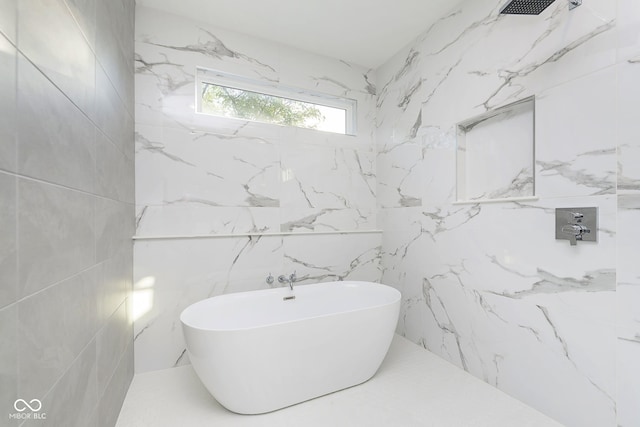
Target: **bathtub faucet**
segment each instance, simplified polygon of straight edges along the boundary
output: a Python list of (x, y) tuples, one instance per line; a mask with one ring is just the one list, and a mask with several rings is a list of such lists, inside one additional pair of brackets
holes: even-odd
[(293, 284), (297, 279), (296, 273), (295, 270), (292, 274), (287, 277), (284, 275), (280, 275), (278, 278), (278, 282), (282, 284), (288, 283), (291, 290), (293, 290)]

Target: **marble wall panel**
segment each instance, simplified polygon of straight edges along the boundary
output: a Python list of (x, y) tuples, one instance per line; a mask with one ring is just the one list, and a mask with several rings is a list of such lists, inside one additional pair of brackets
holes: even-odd
[[(178, 317), (182, 309), (198, 300), (218, 294), (266, 288), (265, 277), (297, 270), (302, 283), (343, 279), (379, 280), (379, 234), (322, 234), (328, 232), (376, 230), (376, 158), (374, 148), (375, 84), (372, 71), (338, 60), (311, 54), (139, 6), (136, 19), (136, 189), (137, 235), (146, 238), (161, 236), (232, 235), (210, 239), (138, 240), (135, 246), (135, 295), (142, 300), (153, 297), (147, 311), (133, 309), (135, 321), (136, 371), (143, 372), (187, 363)], [(195, 112), (195, 79), (197, 66), (256, 80), (262, 83), (344, 97), (357, 101), (357, 135), (344, 135), (212, 116)], [(245, 233), (265, 233), (278, 235), (246, 237)]]
[[(372, 151), (331, 148), (311, 147), (304, 145), (293, 147), (284, 147), (281, 152), (282, 184), (281, 208), (285, 209), (293, 207), (302, 208), (350, 209), (367, 209), (375, 205), (375, 159)], [(314, 153), (310, 156), (310, 151)]]
[(185, 354), (185, 346), (179, 319), (180, 312), (194, 302), (219, 294), (269, 288), (265, 280), (270, 271), (276, 277), (282, 270), (282, 237), (234, 237), (214, 239), (189, 239), (150, 241), (137, 241), (135, 245), (135, 269), (133, 299), (133, 317), (135, 321), (136, 373), (176, 366), (188, 363)]
[(616, 140), (610, 136), (616, 133), (616, 70), (614, 66), (542, 92), (536, 97), (536, 194), (542, 197), (556, 197), (578, 195), (614, 194), (616, 186)]
[(322, 208), (296, 207), (282, 209), (280, 215), (280, 226), (279, 231), (289, 233), (305, 233), (314, 231), (327, 232), (325, 231), (334, 232), (342, 230), (372, 230), (376, 228), (376, 211), (370, 207), (350, 208)]
[[(613, 341), (615, 326), (615, 240), (612, 232), (601, 231), (599, 245), (582, 246), (577, 254), (565, 241), (555, 241), (553, 233), (554, 205), (513, 203), (457, 206), (448, 211), (433, 209), (388, 209), (384, 216), (389, 218), (383, 241), (383, 283), (395, 284), (403, 295), (399, 330), (409, 338), (483, 379), (567, 423), (577, 422), (566, 414), (584, 413), (581, 399), (588, 399), (594, 404), (580, 421), (584, 425), (610, 425), (615, 416), (614, 407), (615, 383)], [(604, 197), (599, 202), (602, 230), (608, 230), (615, 225), (615, 203), (613, 197)], [(569, 402), (561, 396), (581, 390), (583, 396)], [(521, 387), (524, 372), (538, 372), (525, 380), (527, 387)], [(521, 220), (531, 225), (514, 233)], [(593, 200), (574, 199), (570, 203), (582, 203)], [(590, 324), (588, 334), (583, 327)], [(539, 233), (547, 227), (549, 233)], [(403, 227), (393, 224), (410, 224)]]
[(185, 130), (165, 128), (160, 140), (146, 133), (146, 128), (139, 126), (136, 137), (136, 200), (138, 205), (160, 205), (187, 204), (232, 207), (278, 207), (280, 203), (280, 163), (278, 154), (273, 144), (256, 143), (248, 139), (238, 138), (229, 139), (206, 133), (193, 133)]
[(422, 205), (424, 188), (424, 151), (419, 141), (408, 141), (382, 149), (378, 147), (376, 163), (377, 175), (377, 205), (382, 208), (401, 207), (413, 207)]
[(190, 203), (138, 206), (136, 235), (149, 237), (157, 235), (161, 232), (170, 236), (186, 236), (197, 235), (277, 232), (280, 228), (280, 209), (273, 207), (223, 207), (194, 202)]
[(303, 284), (341, 280), (357, 280), (379, 282), (380, 276), (379, 266), (380, 252), (380, 235), (376, 233), (325, 235), (311, 236), (299, 236), (291, 235), (283, 237), (283, 253), (284, 259), (283, 270), (287, 275), (295, 270), (299, 284)]
[[(616, 330), (619, 326), (616, 303), (616, 285), (621, 292), (618, 238), (622, 232), (616, 198), (617, 174), (626, 167), (630, 183), (634, 181), (635, 120), (623, 117), (625, 103), (633, 107), (638, 80), (633, 77), (632, 61), (616, 66), (617, 45), (633, 46), (637, 40), (629, 29), (636, 18), (627, 16), (616, 27), (616, 1), (606, 1), (569, 11), (559, 2), (537, 17), (502, 16), (497, 13), (503, 2), (490, 1), (462, 2), (376, 71), (378, 91), (376, 131), (378, 195), (378, 227), (383, 229), (381, 261), (382, 282), (396, 286), (404, 294), (398, 331), (446, 359), (569, 426), (616, 426), (616, 404), (632, 398), (616, 396)], [(536, 96), (535, 190), (540, 200), (492, 204), (455, 204), (455, 124), (497, 107), (532, 95)], [(598, 206), (600, 215), (598, 242), (570, 247), (566, 241), (554, 241), (554, 208), (572, 206)], [(414, 205), (403, 205), (397, 195), (406, 169), (419, 170), (421, 177), (414, 180)], [(633, 10), (634, 4), (621, 0), (620, 10)], [(618, 40), (618, 28), (626, 28)], [(634, 389), (629, 381), (625, 393)]]
[(334, 280), (356, 280), (379, 281), (379, 265), (380, 237), (378, 233), (357, 235), (341, 235), (339, 240), (334, 235), (298, 236), (228, 237), (224, 238), (160, 240), (138, 240), (135, 245), (135, 280), (133, 300), (133, 314), (135, 321), (136, 373), (188, 364), (179, 316), (188, 305), (203, 299), (226, 293), (266, 289), (281, 285), (277, 283), (270, 285), (265, 280), (269, 272), (274, 276), (296, 272), (299, 285)]

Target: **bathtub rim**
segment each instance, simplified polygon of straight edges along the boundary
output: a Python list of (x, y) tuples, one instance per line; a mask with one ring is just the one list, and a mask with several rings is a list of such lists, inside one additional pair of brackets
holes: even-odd
[[(331, 282), (323, 282), (300, 285), (298, 287), (330, 285), (335, 283), (344, 285), (349, 284), (355, 284), (388, 288), (395, 296), (391, 299), (383, 303), (368, 305), (348, 310), (327, 313), (314, 316), (308, 316), (295, 319), (267, 323), (259, 325), (246, 327), (226, 328), (204, 328), (185, 321), (185, 312), (198, 304), (214, 299), (250, 298), (248, 296), (244, 297), (238, 295), (260, 292), (271, 294), (282, 292), (286, 295), (291, 295), (291, 290), (285, 287), (254, 290), (228, 293), (211, 297), (194, 302), (181, 311), (179, 319), (184, 328), (185, 327), (204, 332), (219, 333), (255, 330), (306, 321), (314, 319), (320, 319), (340, 314), (351, 313), (375, 309), (399, 303), (401, 301), (402, 295), (400, 291), (392, 286), (376, 282), (360, 281), (335, 281)], [(296, 287), (294, 286), (293, 294), (295, 295), (295, 291)]]

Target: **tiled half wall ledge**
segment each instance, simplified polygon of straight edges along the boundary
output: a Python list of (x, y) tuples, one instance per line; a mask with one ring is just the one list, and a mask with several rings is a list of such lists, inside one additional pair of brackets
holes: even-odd
[(139, 236), (133, 236), (132, 240), (160, 240), (183, 239), (195, 239), (218, 238), (246, 237), (265, 236), (287, 236), (316, 235), (333, 235), (356, 234), (379, 234), (383, 232), (382, 230), (341, 230), (339, 231), (320, 231), (298, 232), (260, 232), (244, 233), (222, 234), (204, 234), (182, 235), (161, 235)]

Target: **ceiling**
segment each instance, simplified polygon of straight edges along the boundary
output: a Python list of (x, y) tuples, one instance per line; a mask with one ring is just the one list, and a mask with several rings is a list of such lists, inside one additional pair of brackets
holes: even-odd
[(170, 12), (226, 29), (295, 47), (310, 52), (340, 59), (369, 68), (375, 68), (383, 63), (425, 30), (436, 20), (450, 10), (457, 1), (447, 0), (179, 0), (137, 0), (137, 4)]

